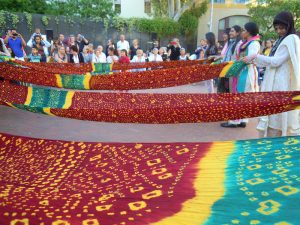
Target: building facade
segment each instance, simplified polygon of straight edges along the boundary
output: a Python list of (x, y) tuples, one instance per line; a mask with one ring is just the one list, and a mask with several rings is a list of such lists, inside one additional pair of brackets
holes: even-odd
[(113, 8), (114, 6), (116, 12), (118, 12), (120, 17), (127, 18), (135, 17), (140, 18), (150, 18), (151, 10), (151, 0), (114, 0), (114, 3)]
[[(212, 26), (212, 32), (216, 34), (217, 41), (222, 41), (222, 34), (225, 29), (231, 27), (235, 25), (240, 25), (242, 28), (245, 23), (249, 22), (250, 18), (248, 15), (248, 11), (247, 4), (250, 2), (246, 0), (214, 0), (213, 6), (212, 8), (212, 4), (209, 4), (207, 13), (200, 18), (199, 17), (198, 30), (197, 39), (199, 44), (200, 40), (205, 38), (205, 34), (210, 31), (210, 26)], [(198, 0), (196, 4), (200, 4), (202, 0)], [(211, 18), (211, 11), (212, 13), (212, 25), (210, 24)]]

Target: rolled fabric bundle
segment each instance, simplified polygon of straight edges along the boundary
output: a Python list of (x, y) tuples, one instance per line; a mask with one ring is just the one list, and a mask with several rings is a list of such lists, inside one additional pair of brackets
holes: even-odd
[(83, 75), (59, 74), (55, 74), (44, 71), (39, 72), (31, 69), (4, 63), (0, 64), (0, 77), (10, 80), (38, 85), (70, 89), (95, 90), (124, 90), (147, 89), (171, 87), (175, 86), (184, 85), (197, 82), (215, 78), (219, 76), (227, 63), (216, 65), (197, 65), (182, 67), (157, 70), (150, 70), (138, 72), (124, 72), (109, 74), (97, 75), (93, 75), (89, 73)]
[(178, 61), (172, 61), (154, 62), (132, 63), (127, 64), (117, 63), (82, 63), (78, 64), (68, 63), (38, 63), (26, 62), (18, 60), (5, 56), (0, 56), (0, 64), (3, 64), (3, 62), (8, 62), (16, 66), (21, 66), (38, 71), (43, 72), (61, 74), (79, 74), (92, 73), (99, 74), (112, 72), (112, 70), (120, 70), (124, 71), (126, 70), (142, 68), (161, 69), (173, 68), (187, 66), (197, 65), (210, 62), (207, 60), (200, 60)]
[(246, 93), (234, 94), (230, 93), (218, 94), (142, 94), (120, 93), (106, 93), (86, 92), (59, 90), (37, 87), (28, 87), (11, 84), (5, 80), (0, 86), (0, 101), (9, 103), (13, 106), (33, 111), (42, 112), (51, 115), (76, 119), (106, 122), (133, 123), (184, 123), (224, 121), (244, 118), (248, 118), (279, 113), (299, 108), (299, 91), (293, 92), (276, 92)]

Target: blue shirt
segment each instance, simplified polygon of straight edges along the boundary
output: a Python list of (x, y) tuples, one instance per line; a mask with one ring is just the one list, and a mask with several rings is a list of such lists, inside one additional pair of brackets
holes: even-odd
[(21, 39), (17, 37), (15, 40), (10, 37), (8, 40), (8, 43), (9, 49), (10, 47), (15, 56), (19, 58), (24, 57), (22, 47), (22, 41)]
[(30, 54), (28, 58), (30, 62), (41, 62), (41, 55), (34, 55)]

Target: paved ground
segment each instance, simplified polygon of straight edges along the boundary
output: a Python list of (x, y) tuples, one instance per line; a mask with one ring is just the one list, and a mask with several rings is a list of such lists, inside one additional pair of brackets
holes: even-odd
[[(227, 128), (221, 128), (219, 123), (182, 124), (155, 125), (143, 124), (127, 124), (103, 123), (68, 119), (36, 114), (20, 110), (13, 109), (8, 107), (0, 106), (0, 132), (31, 137), (64, 140), (84, 141), (127, 142), (198, 142), (224, 140), (236, 140), (257, 138), (258, 135), (255, 129), (257, 119), (251, 119), (247, 127), (231, 129)], [(134, 92), (169, 93), (201, 93), (206, 92), (206, 88), (201, 84), (196, 85), (188, 85), (177, 87), (161, 89), (136, 91)]]

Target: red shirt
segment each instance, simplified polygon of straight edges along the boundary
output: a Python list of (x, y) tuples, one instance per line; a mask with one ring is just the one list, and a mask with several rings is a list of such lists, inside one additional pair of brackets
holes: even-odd
[(120, 56), (119, 63), (130, 63), (130, 61), (129, 57), (125, 56), (122, 56), (121, 58)]

